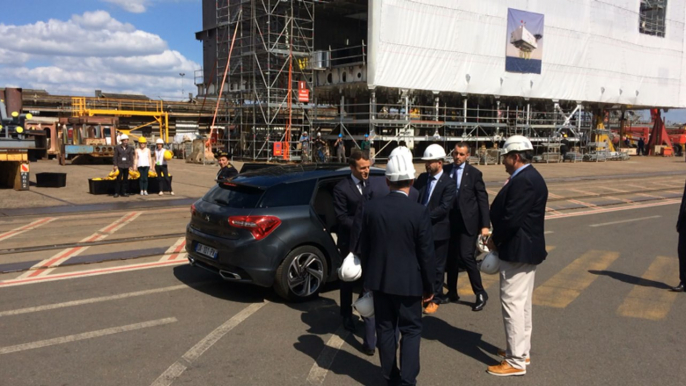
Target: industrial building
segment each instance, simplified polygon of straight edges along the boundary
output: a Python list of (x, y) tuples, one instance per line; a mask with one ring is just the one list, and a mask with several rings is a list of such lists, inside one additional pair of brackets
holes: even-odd
[[(202, 0), (203, 30), (195, 34), (203, 45), (203, 69), (194, 76), (199, 96), (220, 97), (217, 125), (226, 128), (226, 144), (235, 156), (254, 159), (298, 160), (300, 134), (318, 132), (330, 141), (343, 133), (348, 152), (368, 136), (377, 159), (383, 158), (402, 140), (419, 155), (429, 143), (442, 143), (447, 149), (460, 140), (474, 142), (473, 149), (493, 149), (510, 134), (525, 134), (538, 146), (538, 154), (556, 155), (562, 138), (567, 137), (579, 153), (596, 153), (612, 149), (612, 129), (622, 136), (634, 117), (628, 112), (639, 109), (686, 108), (686, 75), (684, 66), (685, 0), (535, 0), (450, 1), (446, 0), (333, 0), (329, 1), (237, 0)], [(661, 136), (653, 136), (651, 145), (663, 145)]]

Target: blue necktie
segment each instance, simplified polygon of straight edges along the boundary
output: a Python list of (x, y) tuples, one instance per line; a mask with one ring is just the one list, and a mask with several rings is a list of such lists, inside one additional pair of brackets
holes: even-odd
[(431, 186), (432, 182), (436, 179), (433, 177), (429, 177), (423, 199), (422, 200), (422, 205), (426, 206), (428, 203), (430, 196), (431, 190)]

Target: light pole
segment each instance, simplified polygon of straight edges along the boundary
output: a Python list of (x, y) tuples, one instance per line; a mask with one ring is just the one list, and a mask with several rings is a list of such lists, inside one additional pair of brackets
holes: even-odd
[(183, 73), (179, 73), (179, 74), (181, 78), (181, 86), (182, 100), (184, 95), (183, 84), (183, 78), (185, 75), (185, 73), (181, 72)]

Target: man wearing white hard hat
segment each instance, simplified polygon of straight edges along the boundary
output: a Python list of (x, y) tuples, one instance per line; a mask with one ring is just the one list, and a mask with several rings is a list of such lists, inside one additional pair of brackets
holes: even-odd
[(120, 137), (120, 144), (115, 147), (113, 159), (113, 171), (119, 171), (116, 177), (115, 186), (115, 191), (114, 198), (119, 197), (120, 193), (124, 197), (128, 197), (127, 188), (129, 170), (133, 168), (134, 160), (134, 148), (128, 145), (128, 135), (122, 134)]
[[(407, 148), (399, 147), (389, 157), (385, 175), (391, 192), (386, 196), (375, 200), (373, 205), (365, 205), (360, 222), (361, 234), (355, 249), (361, 258), (365, 289), (373, 291), (374, 310), (379, 353), (383, 376), (389, 384), (414, 385), (420, 368), (419, 356), (422, 327), (422, 301), (428, 302), (433, 297), (436, 273), (436, 268), (430, 217), (426, 208), (408, 197), (415, 175), (411, 154)], [(400, 331), (400, 369), (397, 360), (398, 341), (396, 337), (396, 330)]]
[(533, 157), (533, 146), (527, 137), (515, 135), (507, 139), (502, 150), (502, 158), (506, 171), (510, 176), (492, 203), (490, 213), (493, 230), (488, 246), (492, 251), (497, 251), (500, 259), (500, 285), (501, 305), (507, 344), (506, 348), (497, 353), (504, 358), (500, 365), (488, 366), (487, 373), (500, 376), (526, 375), (526, 367), (530, 362), (532, 326), (532, 298), (536, 268), (547, 256), (544, 233), (544, 218), (548, 192), (546, 184), (542, 176), (530, 163)]
[(426, 207), (430, 214), (434, 244), (436, 265), (435, 290), (433, 300), (425, 305), (424, 312), (428, 314), (436, 312), (443, 299), (443, 287), (450, 236), (450, 230), (449, 213), (452, 208), (456, 192), (456, 187), (449, 175), (443, 172), (443, 161), (446, 157), (446, 153), (442, 146), (437, 144), (433, 144), (428, 146), (424, 152), (422, 159), (425, 163), (426, 172), (421, 174), (414, 183), (414, 187), (419, 190), (420, 204)]

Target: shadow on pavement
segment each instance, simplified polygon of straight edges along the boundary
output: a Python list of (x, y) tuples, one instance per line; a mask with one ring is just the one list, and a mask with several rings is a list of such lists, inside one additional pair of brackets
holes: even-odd
[[(384, 380), (382, 376), (380, 367), (366, 359), (359, 357), (344, 350), (334, 350), (330, 348), (331, 352), (335, 352), (335, 359), (328, 355), (320, 355), (327, 348), (324, 336), (335, 334), (341, 325), (341, 320), (337, 303), (330, 299), (320, 298), (309, 302), (294, 304), (288, 304), (291, 308), (301, 311), (301, 320), (308, 326), (307, 330), (308, 334), (301, 335), (293, 345), (295, 349), (311, 357), (322, 368), (327, 368), (331, 372), (349, 377), (357, 383), (365, 385), (384, 384)], [(355, 336), (345, 332), (345, 343), (349, 344), (358, 351), (362, 349), (362, 334), (364, 329), (362, 324), (358, 321)]]
[(498, 348), (482, 340), (482, 334), (458, 328), (453, 326), (442, 320), (432, 316), (423, 317), (422, 339), (435, 340), (440, 342), (456, 351), (468, 356), (487, 365), (494, 365), (499, 363), (497, 360), (486, 354), (486, 352), (496, 354)]
[(181, 282), (196, 290), (208, 295), (221, 299), (243, 303), (251, 303), (262, 302), (265, 300), (278, 303), (283, 301), (271, 289), (248, 284), (234, 283), (225, 281), (218, 276), (210, 272), (186, 264), (174, 267), (173, 272), (175, 277)]
[(671, 287), (664, 283), (646, 279), (639, 277), (613, 271), (608, 271), (604, 270), (600, 271), (596, 270), (589, 270), (588, 272), (592, 274), (599, 275), (607, 276), (619, 281), (621, 281), (629, 284), (647, 287), (651, 287), (659, 289), (670, 289)]

